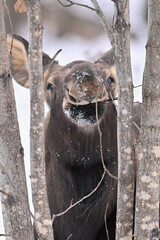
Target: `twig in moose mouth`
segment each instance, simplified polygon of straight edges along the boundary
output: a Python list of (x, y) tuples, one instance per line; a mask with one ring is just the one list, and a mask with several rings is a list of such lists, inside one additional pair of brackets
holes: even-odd
[(117, 98), (119, 97), (114, 97), (116, 98), (111, 98), (106, 100), (106, 102), (112, 101), (112, 102), (119, 99)]

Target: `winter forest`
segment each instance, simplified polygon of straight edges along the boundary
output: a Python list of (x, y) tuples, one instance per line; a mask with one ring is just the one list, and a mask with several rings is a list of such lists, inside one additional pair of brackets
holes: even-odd
[[(160, 239), (159, 181), (160, 177), (160, 96), (159, 90), (160, 62), (160, 0), (125, 0), (85, 0), (81, 1), (59, 0), (34, 1), (26, 0), (0, 0), (0, 53), (1, 57), (0, 66), (0, 130), (0, 240), (18, 240), (22, 239), (31, 240), (60, 240), (65, 239), (82, 240), (149, 240)], [(22, 146), (16, 156), (23, 166), (23, 153), (27, 188), (27, 192), (20, 189), (12, 179), (11, 175), (17, 171), (15, 179), (22, 174), (19, 169), (11, 171), (6, 168), (10, 162), (4, 162), (5, 151), (13, 157), (11, 147), (7, 148), (11, 141), (14, 146), (14, 138), (11, 130), (5, 130), (5, 126), (9, 129), (16, 129), (15, 146), (19, 141)], [(14, 94), (18, 123), (12, 125), (3, 119), (16, 119), (15, 107), (6, 102), (10, 91)], [(5, 62), (9, 62), (13, 83), (13, 92), (9, 84), (4, 88), (6, 67)], [(8, 53), (5, 57), (5, 47), (8, 43)], [(45, 158), (45, 163), (39, 164), (39, 160)], [(111, 54), (103, 55), (112, 48)], [(89, 117), (88, 124), (88, 115), (94, 112), (94, 116)], [(62, 101), (60, 96), (63, 90), (64, 94)], [(20, 141), (18, 135), (18, 125), (20, 133)], [(108, 83), (102, 84), (100, 79)], [(63, 116), (68, 120), (63, 122)], [(29, 44), (24, 41), (21, 37), (27, 40)], [(65, 201), (60, 204), (62, 197)], [(23, 218), (17, 220), (18, 215)], [(37, 83), (39, 75), (41, 80)], [(27, 216), (24, 221), (23, 214)], [(18, 66), (15, 70), (14, 63)], [(52, 106), (53, 101), (57, 106)], [(50, 164), (55, 160), (55, 165)], [(63, 109), (61, 114), (59, 107)], [(3, 136), (8, 133), (7, 138)], [(92, 158), (93, 164), (89, 162)], [(45, 185), (47, 181), (47, 191)]]

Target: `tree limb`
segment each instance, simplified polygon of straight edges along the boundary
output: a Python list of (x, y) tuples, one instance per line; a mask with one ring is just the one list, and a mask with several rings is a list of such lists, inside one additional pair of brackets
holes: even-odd
[(114, 45), (114, 41), (113, 32), (112, 28), (110, 27), (108, 22), (104, 14), (97, 1), (98, 0), (90, 0), (97, 11), (96, 12), (99, 17), (100, 20), (104, 28), (105, 32), (106, 32), (108, 37), (110, 41), (112, 46)]
[(114, 41), (116, 72), (117, 77), (118, 81), (118, 125), (117, 129), (118, 145), (118, 177), (120, 180), (118, 184), (117, 209), (116, 240), (123, 239), (132, 240), (133, 222), (133, 215), (134, 193), (134, 181), (135, 173), (134, 160), (133, 137), (133, 121), (132, 117), (133, 109), (133, 88), (131, 68), (130, 53), (130, 30), (129, 7), (129, 1), (120, 0), (115, 2), (114, 27)]
[(65, 0), (70, 3), (68, 4), (61, 3), (63, 2), (60, 0), (57, 1), (64, 7), (70, 7), (74, 5), (84, 7), (89, 9), (93, 11), (97, 11), (97, 9), (95, 8), (93, 8), (87, 5), (74, 2), (70, 0)]
[(29, 27), (30, 34), (29, 47), (29, 67), (30, 87), (31, 101), (30, 99), (31, 107), (31, 123), (30, 134), (31, 140), (30, 144), (31, 152), (31, 180), (33, 201), (35, 214), (34, 215), (34, 223), (38, 236), (39, 240), (45, 240), (43, 239), (52, 240), (53, 238), (53, 233), (48, 202), (46, 185), (45, 166), (45, 155), (44, 132), (44, 90), (43, 77), (42, 54), (42, 29), (41, 10), (40, 1), (34, 0), (25, 0), (27, 8), (27, 12)]
[(7, 47), (5, 26), (4, 19), (4, 7), (5, 1), (0, 0), (0, 65), (0, 187), (2, 194), (1, 201), (2, 199), (2, 204), (4, 224), (6, 239), (8, 239), (11, 234), (13, 239), (24, 239), (33, 240), (33, 235), (29, 207), (27, 190), (23, 156), (23, 152), (21, 144), (15, 104), (14, 94), (13, 87), (12, 83), (8, 55), (8, 51)]
[(160, 66), (160, 41), (159, 43), (160, 35), (159, 27), (160, 25), (160, 0), (148, 0), (148, 36), (146, 48), (146, 58), (144, 74), (143, 79), (143, 85), (142, 89), (143, 95), (143, 102), (142, 115), (141, 128), (138, 147), (137, 160), (137, 170), (136, 193), (136, 201), (135, 226), (135, 240), (142, 239), (159, 239), (158, 234), (159, 236), (160, 202), (160, 134), (160, 90), (159, 86)]

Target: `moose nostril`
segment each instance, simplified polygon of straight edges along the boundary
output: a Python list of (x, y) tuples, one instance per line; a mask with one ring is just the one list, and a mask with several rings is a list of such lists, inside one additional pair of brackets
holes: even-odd
[(79, 102), (79, 100), (75, 99), (73, 96), (69, 95), (71, 101), (77, 103), (75, 102)]
[(67, 89), (66, 93), (68, 100), (72, 102), (73, 103), (79, 103), (80, 101), (74, 97), (69, 93), (69, 89)]

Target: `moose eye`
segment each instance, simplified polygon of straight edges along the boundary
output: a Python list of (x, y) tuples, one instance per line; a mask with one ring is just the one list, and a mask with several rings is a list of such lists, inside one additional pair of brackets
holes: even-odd
[(111, 77), (110, 76), (107, 80), (107, 82), (111, 85), (113, 82), (114, 84), (114, 79)]
[(51, 92), (53, 92), (55, 88), (55, 86), (49, 83), (47, 87), (47, 91), (48, 90)]

